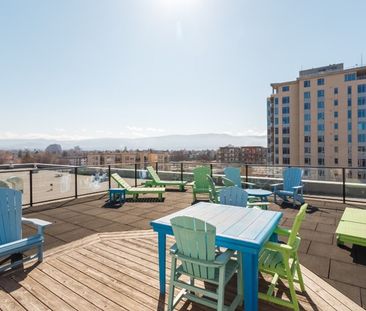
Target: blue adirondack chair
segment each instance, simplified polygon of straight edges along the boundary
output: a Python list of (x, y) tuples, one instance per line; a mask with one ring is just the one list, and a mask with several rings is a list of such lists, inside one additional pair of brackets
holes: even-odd
[[(274, 200), (276, 204), (277, 195), (287, 202), (289, 197), (293, 199), (293, 205), (295, 208), (297, 200), (301, 204), (305, 203), (303, 196), (303, 186), (302, 182), (303, 170), (300, 168), (288, 168), (283, 171), (283, 183), (278, 183), (271, 185), (273, 188)], [(282, 189), (279, 187), (282, 186)]]
[[(12, 189), (0, 188), (0, 221), (1, 225), (0, 230), (0, 262), (7, 262), (9, 258), (11, 262), (0, 265), (0, 272), (7, 270), (37, 257), (39, 262), (43, 260), (43, 256), (44, 228), (52, 223), (37, 219), (30, 219), (22, 218), (21, 192), (17, 190)], [(37, 234), (22, 239), (22, 223), (34, 225), (38, 228)], [(37, 249), (37, 253), (23, 258), (22, 253), (33, 248)]]
[(252, 207), (264, 209), (267, 209), (267, 206), (271, 203), (267, 202), (250, 202), (248, 201), (249, 197), (247, 192), (243, 189), (235, 186), (230, 186), (232, 187), (226, 187), (221, 190), (219, 200), (220, 198), (220, 204), (237, 206), (244, 207)]
[[(241, 181), (240, 168), (234, 167), (226, 167), (224, 170), (225, 177), (223, 179), (225, 186), (231, 186), (232, 184), (234, 185), (241, 188), (243, 183), (249, 187), (250, 188), (252, 188), (256, 185), (254, 183), (246, 182)], [(232, 183), (231, 185), (230, 182)]]

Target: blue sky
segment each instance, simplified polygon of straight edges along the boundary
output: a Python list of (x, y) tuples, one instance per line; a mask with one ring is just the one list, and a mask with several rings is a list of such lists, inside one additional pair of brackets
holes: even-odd
[(299, 70), (344, 61), (346, 68), (360, 63), (361, 53), (366, 63), (365, 17), (366, 1), (307, 1), (185, 0), (90, 0), (36, 1), (0, 0), (0, 105), (1, 109), (0, 138), (16, 138), (37, 137), (61, 139), (105, 137), (133, 137), (201, 133), (264, 134), (266, 130), (266, 98), (271, 92), (270, 83), (295, 79)]

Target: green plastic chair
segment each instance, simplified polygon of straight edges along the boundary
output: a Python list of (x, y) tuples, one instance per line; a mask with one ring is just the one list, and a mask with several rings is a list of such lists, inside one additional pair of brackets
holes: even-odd
[[(234, 251), (228, 250), (218, 255), (215, 251), (216, 228), (212, 225), (196, 218), (184, 216), (179, 216), (171, 219), (172, 227), (176, 242), (170, 250), (171, 259), (171, 273), (169, 289), (168, 308), (169, 311), (173, 310), (178, 303), (183, 297), (200, 304), (219, 310), (235, 310), (242, 300), (242, 281), (241, 277), (237, 277), (237, 292), (235, 297), (229, 306), (224, 306), (224, 295), (225, 287), (235, 273), (238, 272), (238, 276), (242, 276), (239, 261), (231, 259), (234, 255)], [(194, 282), (198, 280), (218, 286), (212, 290), (212, 286), (198, 286), (201, 285)], [(178, 295), (174, 299), (174, 290), (176, 287), (181, 289)], [(183, 280), (188, 276), (189, 282)], [(178, 267), (177, 263), (178, 259), (181, 263)]]
[(209, 196), (210, 202), (215, 203), (220, 203), (219, 194), (219, 192), (217, 186), (216, 186), (214, 181), (212, 177), (208, 174), (206, 176), (208, 182), (209, 188)]
[[(300, 284), (301, 291), (305, 291), (305, 288), (300, 268), (299, 258), (298, 257), (297, 252), (300, 245), (301, 239), (298, 235), (299, 230), (307, 209), (307, 203), (301, 206), (300, 210), (295, 218), (292, 228), (290, 230), (278, 227), (275, 231), (276, 234), (288, 237), (288, 242), (284, 244), (273, 242), (267, 242), (261, 252), (259, 258), (259, 271), (272, 275), (273, 277), (267, 293), (259, 293), (259, 298), (264, 300), (284, 306), (295, 310), (299, 310), (299, 306), (294, 286), (294, 281)], [(274, 296), (273, 293), (279, 278), (287, 280), (291, 296), (289, 301)]]
[(193, 174), (194, 180), (192, 185), (193, 197), (193, 201), (197, 201), (197, 194), (209, 194), (209, 186), (208, 181), (206, 176), (211, 174), (211, 170), (209, 166), (200, 166), (202, 167), (198, 167), (193, 170)]

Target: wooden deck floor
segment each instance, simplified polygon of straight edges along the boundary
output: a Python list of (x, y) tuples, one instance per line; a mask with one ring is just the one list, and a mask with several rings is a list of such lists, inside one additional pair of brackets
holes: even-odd
[[(167, 298), (159, 296), (158, 281), (157, 244), (157, 236), (151, 231), (132, 231), (128, 232), (108, 233), (95, 234), (87, 238), (76, 241), (48, 251), (42, 264), (30, 264), (22, 269), (0, 276), (0, 309), (13, 311), (20, 310), (129, 310), (165, 310)], [(301, 308), (305, 310), (363, 310), (359, 306), (303, 266), (304, 279), (307, 290), (306, 294), (298, 294)], [(186, 302), (179, 305), (179, 310), (207, 310), (203, 307)], [(287, 310), (264, 302), (260, 302), (259, 310)], [(235, 280), (230, 283), (227, 293), (229, 300), (235, 285)], [(260, 287), (264, 286), (265, 281), (261, 280)], [(167, 265), (169, 268), (169, 256)]]

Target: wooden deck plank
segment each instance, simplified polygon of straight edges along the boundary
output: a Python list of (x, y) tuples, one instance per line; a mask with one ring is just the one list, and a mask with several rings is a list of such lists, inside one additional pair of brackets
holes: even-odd
[(0, 299), (1, 303), (0, 306), (0, 310), (7, 311), (22, 311), (27, 310), (21, 306), (17, 301), (17, 300), (0, 288)]
[(72, 311), (77, 309), (72, 307), (63, 300), (53, 293), (46, 287), (39, 283), (35, 280), (29, 275), (28, 276), (24, 273), (20, 274), (15, 274), (12, 278), (18, 282), (18, 283), (35, 296), (39, 298), (46, 306), (54, 310), (61, 309), (64, 311)]
[(97, 310), (101, 310), (88, 301), (83, 297), (75, 293), (64, 285), (63, 279), (60, 283), (52, 277), (54, 276), (50, 276), (44, 272), (39, 269), (36, 270), (32, 271), (31, 276), (40, 283), (47, 287), (51, 291), (55, 294), (60, 298), (76, 309), (82, 311)]

